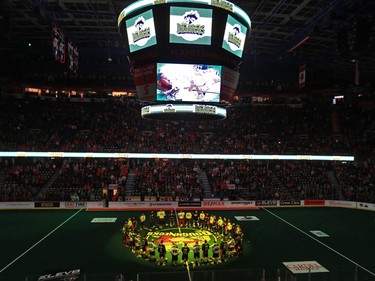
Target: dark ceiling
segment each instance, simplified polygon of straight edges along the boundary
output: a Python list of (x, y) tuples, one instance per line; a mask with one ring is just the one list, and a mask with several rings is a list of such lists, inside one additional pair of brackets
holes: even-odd
[[(357, 1), (353, 0), (235, 0), (234, 2), (248, 13), (252, 21), (252, 31), (248, 41), (244, 58), (240, 68), (241, 73), (246, 75), (241, 78), (247, 80), (250, 74), (258, 79), (273, 79), (284, 76), (288, 79), (298, 75), (298, 66), (306, 63), (308, 73), (316, 79), (339, 81), (346, 80), (349, 84), (354, 82), (354, 59), (358, 60), (362, 83), (372, 82), (375, 75), (375, 39), (373, 28), (374, 0)], [(126, 56), (125, 42), (117, 30), (117, 18), (123, 8), (134, 1), (100, 0), (0, 0), (0, 21), (1, 35), (0, 40), (1, 60), (18, 67), (22, 66), (22, 54), (27, 48), (35, 50), (43, 61), (51, 55), (51, 22), (53, 21), (64, 31), (66, 36), (78, 46), (80, 54), (80, 66), (82, 71), (97, 71), (101, 68), (108, 70), (108, 57), (112, 58), (111, 72), (129, 71)], [(298, 45), (305, 38), (305, 42)]]

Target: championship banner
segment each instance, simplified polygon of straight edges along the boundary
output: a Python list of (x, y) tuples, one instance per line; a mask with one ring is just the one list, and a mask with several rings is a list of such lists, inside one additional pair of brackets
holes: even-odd
[(77, 73), (78, 69), (78, 65), (79, 57), (78, 48), (74, 45), (72, 41), (69, 40), (68, 43), (68, 60), (69, 68), (75, 73)]
[(305, 87), (306, 81), (306, 65), (303, 65), (299, 67), (299, 88), (301, 89)]
[(63, 31), (54, 23), (52, 23), (52, 44), (53, 52), (55, 59), (56, 60), (60, 61), (60, 63), (64, 64), (66, 60), (66, 46), (65, 35)]
[(294, 274), (318, 273), (328, 272), (330, 272), (316, 261), (296, 261), (294, 262), (283, 262), (284, 265)]

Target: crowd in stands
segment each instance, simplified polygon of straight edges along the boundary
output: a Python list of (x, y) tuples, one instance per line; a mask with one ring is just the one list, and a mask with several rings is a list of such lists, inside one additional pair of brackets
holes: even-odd
[(269, 163), (260, 161), (259, 162), (245, 161), (209, 161), (205, 165), (207, 174), (212, 191), (212, 193), (215, 197), (228, 198), (235, 200), (239, 198), (243, 198), (255, 200), (266, 199), (286, 199), (286, 196), (280, 190), (280, 186), (276, 181)]
[(129, 171), (129, 166), (127, 160), (99, 159), (87, 159), (80, 161), (71, 161), (68, 159), (64, 159), (58, 172), (58, 175), (56, 179), (46, 191), (42, 193), (43, 197), (48, 200), (65, 201), (100, 201), (103, 197), (103, 190), (113, 189), (117, 190), (116, 194), (111, 193), (111, 196), (107, 199), (115, 201), (125, 200), (125, 186)]
[[(372, 145), (363, 137), (374, 124), (373, 109), (338, 107), (338, 124), (333, 124), (331, 105), (323, 102), (311, 102), (299, 108), (284, 106), (240, 106), (228, 109), (228, 118), (222, 121), (203, 121), (173, 120), (153, 121), (142, 119), (140, 115), (140, 108), (134, 99), (109, 100), (101, 102), (71, 102), (67, 100), (58, 101), (31, 99), (16, 100), (12, 99), (0, 99), (0, 126), (2, 133), (0, 137), (0, 149), (5, 150), (63, 151), (96, 151), (182, 153), (225, 153), (270, 154), (367, 154)], [(333, 127), (338, 127), (337, 132), (333, 132)], [(345, 120), (339, 117), (345, 115)], [(351, 129), (347, 129), (349, 123)]]
[(375, 202), (375, 167), (374, 162), (370, 161), (365, 161), (367, 162), (353, 164), (353, 165), (340, 164), (336, 164), (334, 167), (335, 174), (344, 195), (345, 199), (352, 201)]
[(0, 201), (30, 201), (40, 199), (39, 195), (44, 185), (52, 175), (56, 169), (56, 165), (47, 160), (43, 159), (35, 162), (29, 161), (23, 161), (19, 164), (13, 163), (7, 159), (4, 159), (2, 165), (3, 169), (2, 176), (3, 185), (0, 190)]
[[(346, 163), (332, 167), (323, 162), (312, 163), (307, 161), (296, 162), (204, 161), (151, 160), (147, 161), (83, 160), (74, 161), (69, 159), (56, 163), (45, 160), (19, 165), (17, 161), (1, 159), (1, 164), (4, 168), (0, 178), (3, 183), (1, 190), (1, 200), (100, 200), (103, 195), (103, 190), (116, 184), (116, 194), (110, 193), (110, 200), (126, 200), (126, 185), (130, 170), (134, 172), (135, 180), (131, 195), (145, 198), (151, 196), (161, 200), (167, 198), (200, 198), (209, 196), (254, 199), (282, 199), (287, 198), (300, 199), (341, 198), (328, 172), (332, 171), (342, 189), (342, 196), (348, 200), (374, 201), (374, 167), (372, 159), (374, 144), (373, 134), (375, 125), (373, 105), (347, 104), (332, 105), (325, 100), (312, 101), (296, 106), (255, 105), (243, 104), (228, 109), (228, 118), (221, 121), (166, 120), (158, 121), (142, 119), (140, 115), (140, 105), (133, 99), (124, 98), (103, 100), (99, 102), (73, 102), (66, 99), (43, 100), (32, 98), (16, 99), (3, 97), (0, 101), (0, 150), (21, 151), (73, 151), (114, 152), (267, 154), (294, 154), (355, 155), (356, 164)], [(207, 174), (211, 194), (207, 194), (201, 182), (202, 172)], [(45, 187), (52, 174), (56, 174), (50, 186)], [(234, 183), (235, 192), (231, 188)]]
[(201, 170), (198, 163), (192, 163), (191, 161), (171, 160), (164, 159), (160, 160), (153, 160), (134, 162), (134, 167), (135, 183), (133, 189), (132, 195), (138, 195), (142, 199), (155, 197), (157, 201), (164, 198), (175, 200), (178, 198), (189, 200), (193, 200), (195, 198), (199, 198), (203, 199), (204, 195), (204, 189), (200, 182), (200, 172)]
[(334, 190), (332, 182), (328, 179), (328, 171), (333, 168), (325, 162), (318, 163), (300, 162), (296, 162), (284, 162), (276, 166), (276, 174), (280, 180), (286, 187), (290, 194), (292, 195), (293, 199), (302, 200), (306, 198), (311, 199), (336, 199), (337, 195)]

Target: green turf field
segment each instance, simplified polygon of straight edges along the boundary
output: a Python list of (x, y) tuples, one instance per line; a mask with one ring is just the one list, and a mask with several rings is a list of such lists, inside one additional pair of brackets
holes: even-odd
[[(282, 280), (332, 280), (344, 281), (355, 280), (375, 280), (375, 212), (338, 208), (274, 208), (245, 211), (208, 211), (213, 214), (225, 217), (237, 223), (235, 216), (256, 216), (260, 221), (239, 221), (244, 234), (244, 256), (234, 258), (227, 262), (216, 265), (206, 265), (195, 268), (189, 267), (191, 280), (261, 280), (264, 268), (266, 280), (277, 280), (278, 270)], [(139, 217), (140, 212), (68, 210), (20, 210), (18, 211), (0, 211), (0, 280), (8, 281), (23, 280), (36, 280), (43, 274), (62, 272), (77, 269), (81, 270), (80, 280), (111, 281), (116, 279), (116, 274), (123, 273), (127, 280), (136, 280), (138, 272), (140, 280), (189, 280), (186, 267), (159, 266), (136, 256), (128, 248), (123, 245), (121, 228), (128, 217)], [(329, 273), (300, 274), (293, 276), (282, 263), (293, 261), (316, 261), (327, 269)], [(90, 223), (95, 218), (116, 218), (116, 222), (100, 223)], [(320, 230), (330, 237), (318, 237), (309, 232), (312, 230)]]

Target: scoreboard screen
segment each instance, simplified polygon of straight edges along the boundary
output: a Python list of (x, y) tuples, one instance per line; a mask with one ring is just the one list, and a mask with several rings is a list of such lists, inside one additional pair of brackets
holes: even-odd
[(230, 106), (234, 99), (240, 74), (239, 70), (246, 50), (245, 46), (251, 30), (251, 20), (245, 11), (235, 4), (227, 0), (137, 0), (125, 7), (118, 17), (118, 26), (120, 33), (127, 39), (127, 58), (129, 62), (134, 80), (138, 98), (144, 106), (140, 114), (145, 118), (154, 119), (178, 119), (182, 118), (219, 120), (226, 118), (226, 107)]
[(247, 28), (241, 23), (230, 15), (228, 15), (225, 29), (223, 41), (222, 48), (232, 53), (240, 58), (241, 58), (244, 50), (245, 40), (246, 40)]
[(126, 20), (126, 29), (128, 37), (129, 50), (132, 52), (140, 50), (157, 44), (156, 34), (153, 14), (152, 10), (148, 10), (138, 15)]
[(201, 64), (186, 64), (164, 63), (157, 63), (156, 72), (157, 88), (156, 101), (189, 102), (220, 102), (220, 97), (222, 70), (222, 66)]
[(189, 44), (211, 45), (212, 31), (212, 9), (197, 8), (189, 7), (176, 7), (172, 6), (170, 9), (170, 24), (169, 37), (170, 43)]

